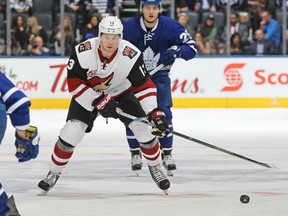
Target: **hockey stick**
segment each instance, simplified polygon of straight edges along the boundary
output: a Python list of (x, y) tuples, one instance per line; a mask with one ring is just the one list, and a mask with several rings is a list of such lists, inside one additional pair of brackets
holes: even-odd
[[(197, 143), (213, 149), (223, 152), (230, 155), (235, 156), (242, 159), (259, 165), (268, 168), (275, 168), (275, 166), (270, 164), (270, 165), (266, 163), (260, 162), (250, 158), (244, 156), (231, 151), (225, 149), (208, 143), (194, 138), (177, 132), (175, 131), (168, 131), (172, 134), (180, 137)], [(116, 108), (116, 112), (120, 115), (124, 117), (128, 118), (135, 121), (138, 121), (147, 125), (154, 126), (154, 124), (142, 118), (139, 118), (131, 115), (124, 112), (119, 108)]]
[(161, 69), (163, 69), (161, 68), (165, 66), (162, 64), (161, 64), (159, 65), (152, 70), (152, 71), (148, 74), (153, 75), (159, 71)]

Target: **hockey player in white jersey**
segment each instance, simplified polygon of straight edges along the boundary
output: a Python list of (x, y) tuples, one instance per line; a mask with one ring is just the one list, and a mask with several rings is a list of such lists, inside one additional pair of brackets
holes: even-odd
[[(1, 144), (6, 130), (7, 124), (7, 116), (9, 116), (12, 124), (15, 129), (15, 138), (16, 156), (19, 162), (25, 162), (36, 158), (39, 152), (39, 144), (40, 137), (37, 128), (34, 126), (30, 126), (30, 112), (29, 108), (31, 103), (28, 97), (19, 89), (0, 71), (0, 138), (0, 144)], [(0, 181), (0, 216), (20, 216), (15, 204), (13, 195), (9, 199)]]
[[(169, 17), (160, 15), (162, 9), (161, 0), (140, 0), (140, 15), (129, 19), (124, 24), (123, 38), (130, 42), (142, 51), (146, 68), (149, 72), (156, 68), (160, 64), (165, 65), (158, 72), (151, 76), (152, 81), (154, 82), (157, 88), (157, 99), (158, 107), (164, 111), (169, 124), (169, 129), (173, 130), (172, 118), (173, 116), (171, 110), (172, 105), (171, 82), (169, 75), (170, 69), (176, 59), (181, 58), (187, 60), (193, 59), (197, 52), (195, 43), (182, 25), (175, 20)], [(175, 161), (172, 157), (173, 143), (173, 137), (171, 133), (169, 136), (159, 139), (162, 151), (162, 162), (167, 171), (168, 175), (173, 175), (172, 171), (176, 169)], [(128, 127), (126, 132), (131, 154), (131, 169), (136, 171), (142, 168), (141, 152), (139, 148), (139, 144), (132, 131)]]
[[(38, 183), (40, 190), (39, 195), (45, 195), (56, 183), (63, 169), (70, 159), (76, 146), (80, 143), (85, 134), (91, 131), (95, 120), (99, 114), (106, 118), (111, 117), (118, 118), (128, 127), (132, 130), (140, 143), (140, 147), (147, 162), (151, 176), (161, 190), (165, 191), (170, 187), (170, 183), (160, 168), (160, 148), (157, 136), (167, 136), (168, 126), (163, 110), (157, 108), (156, 97), (157, 93), (155, 85), (151, 80), (146, 70), (140, 50), (130, 43), (122, 39), (123, 25), (117, 17), (109, 16), (101, 20), (99, 27), (99, 36), (85, 41), (75, 47), (75, 52), (71, 55), (67, 65), (67, 78), (68, 88), (72, 98), (68, 113), (67, 120), (60, 132), (59, 138), (55, 144), (50, 163), (50, 169), (46, 177)], [(148, 126), (139, 122), (133, 121), (121, 116), (116, 112), (116, 108), (119, 108), (125, 112), (134, 116), (146, 118), (156, 126), (151, 130)]]

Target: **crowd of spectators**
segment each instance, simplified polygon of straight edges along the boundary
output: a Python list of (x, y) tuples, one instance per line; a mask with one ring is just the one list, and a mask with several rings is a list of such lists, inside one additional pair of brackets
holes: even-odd
[[(227, 35), (226, 18), (226, 8), (227, 0), (175, 0), (175, 19), (185, 27), (187, 31), (196, 42), (198, 50), (198, 55), (222, 55), (227, 52), (226, 41), (230, 40), (229, 54), (234, 55), (267, 55), (282, 54), (281, 46), (282, 40), (282, 29), (278, 14), (282, 11), (283, 0), (229, 0), (231, 5), (230, 22), (229, 39)], [(61, 55), (61, 26), (64, 26), (65, 50), (63, 54), (69, 56), (76, 44), (87, 39), (98, 35), (98, 25), (102, 17), (108, 14), (115, 14), (115, 0), (65, 0), (65, 15), (63, 23), (59, 23), (60, 4), (60, 0), (10, 0), (10, 5), (12, 21), (11, 28), (11, 55), (16, 56), (24, 55), (31, 56), (57, 56)], [(6, 25), (5, 27), (6, 11), (6, 0), (0, 0), (0, 55), (5, 55)], [(51, 10), (49, 10), (51, 21), (51, 26), (47, 26), (37, 18), (40, 12), (34, 3), (47, 1), (51, 2)], [(217, 18), (218, 14), (222, 15), (222, 23), (220, 24)], [(191, 19), (195, 19), (195, 15), (198, 21), (191, 26)], [(117, 1), (121, 13), (121, 5), (123, 0)], [(135, 6), (139, 7), (139, 1), (135, 0)], [(286, 35), (285, 41), (288, 41), (288, 31)]]

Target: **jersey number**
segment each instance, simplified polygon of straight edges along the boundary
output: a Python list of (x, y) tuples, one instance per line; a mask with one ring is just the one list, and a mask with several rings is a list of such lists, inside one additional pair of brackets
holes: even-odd
[(75, 61), (73, 59), (69, 59), (67, 66), (67, 69), (70, 70), (73, 68)]

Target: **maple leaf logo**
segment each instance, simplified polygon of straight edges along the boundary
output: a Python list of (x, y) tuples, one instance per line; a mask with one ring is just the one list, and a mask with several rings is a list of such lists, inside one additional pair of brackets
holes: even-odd
[(152, 51), (151, 47), (147, 47), (143, 53), (143, 56), (145, 64), (146, 67), (148, 71), (150, 71), (154, 69), (157, 65), (157, 63), (160, 57), (160, 53), (159, 52), (156, 56), (153, 50)]

